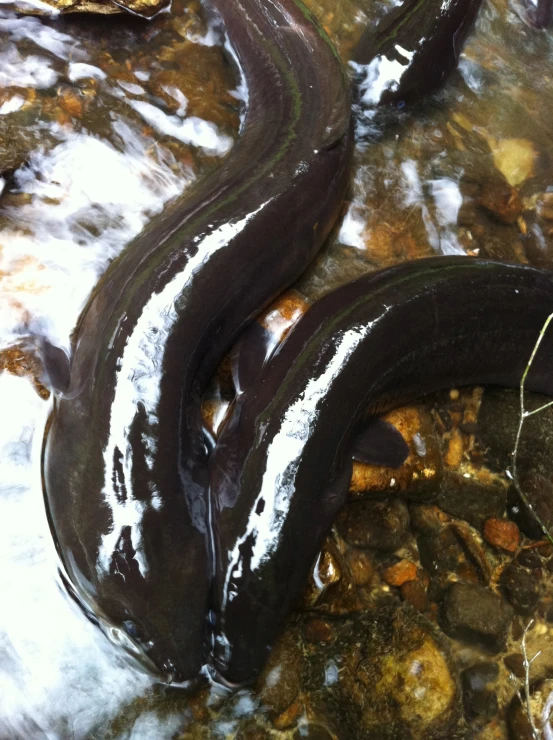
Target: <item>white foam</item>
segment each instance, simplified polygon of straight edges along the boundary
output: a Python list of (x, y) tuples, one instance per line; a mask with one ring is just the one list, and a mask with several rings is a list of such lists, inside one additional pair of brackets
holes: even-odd
[(130, 100), (129, 104), (143, 117), (145, 121), (154, 127), (158, 132), (175, 138), (181, 142), (202, 148), (206, 153), (213, 155), (224, 155), (229, 151), (232, 145), (232, 139), (220, 134), (216, 125), (195, 116), (188, 117), (183, 121), (179, 116), (167, 114), (152, 104), (145, 101)]
[(0, 87), (17, 86), (22, 87), (45, 88), (49, 87), (57, 82), (58, 74), (50, 66), (50, 60), (45, 57), (33, 55), (22, 58), (15, 47), (9, 47), (6, 51), (0, 53)]
[(107, 75), (99, 68), (93, 65), (81, 62), (73, 62), (69, 64), (68, 75), (69, 79), (74, 82), (84, 78), (93, 78), (101, 80), (106, 78)]
[(378, 55), (368, 64), (360, 64), (352, 61), (348, 62), (354, 70), (358, 78), (358, 85), (361, 95), (360, 99), (362, 104), (369, 106), (378, 105), (384, 92), (397, 90), (400, 84), (403, 75), (407, 69), (414, 53), (396, 45), (397, 56), (404, 59), (403, 64), (398, 58), (390, 60), (384, 55)]
[(75, 740), (88, 737), (93, 726), (115, 715), (122, 704), (143, 693), (151, 683), (145, 675), (129, 670), (109, 643), (59, 587), (56, 576), (57, 560), (43, 506), (39, 463), (43, 430), (50, 404), (39, 398), (29, 381), (2, 372), (0, 376), (0, 406), (3, 416), (10, 419), (10, 424), (0, 425), (0, 588), (2, 595), (0, 630), (0, 735), (12, 738), (51, 738), (55, 740), (67, 736), (66, 721)]
[(24, 98), (18, 95), (14, 95), (4, 102), (0, 107), (0, 115), (6, 115), (21, 109), (25, 102)]

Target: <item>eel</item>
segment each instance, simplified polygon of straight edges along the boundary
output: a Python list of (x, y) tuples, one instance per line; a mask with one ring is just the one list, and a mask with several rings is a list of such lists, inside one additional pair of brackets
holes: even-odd
[(45, 352), (43, 356), (58, 359), (47, 371), (50, 378), (62, 378), (46, 433), (43, 451), (43, 482), (48, 516), (67, 585), (90, 618), (98, 622), (107, 635), (163, 681), (185, 682), (195, 677), (205, 663), (209, 644), (209, 594), (213, 571), (210, 515), (206, 475), (206, 445), (200, 419), (201, 394), (222, 356), (240, 329), (306, 269), (337, 219), (348, 183), (353, 141), (349, 82), (335, 48), (302, 3), (290, 0), (209, 0), (206, 4), (222, 22), (248, 88), (248, 102), (241, 134), (222, 166), (162, 212), (114, 261), (100, 280), (80, 318), (74, 336), (70, 372), (59, 367), (60, 352)]
[[(48, 518), (61, 561), (64, 583), (88, 616), (142, 665), (164, 681), (185, 682), (194, 678), (207, 660), (212, 640), (215, 525), (208, 491), (207, 448), (199, 410), (202, 391), (238, 331), (307, 267), (337, 219), (348, 182), (352, 151), (350, 87), (335, 49), (300, 0), (205, 0), (222, 21), (248, 89), (248, 104), (241, 135), (222, 167), (163, 211), (116, 259), (99, 282), (81, 316), (75, 332), (70, 367), (62, 351), (43, 341), (40, 347), (47, 375), (57, 392), (43, 447), (43, 482)], [(420, 41), (439, 69), (441, 49), (449, 46), (459, 30), (451, 24)], [(449, 54), (445, 53), (443, 69), (450, 70)], [(450, 0), (463, 9), (467, 0)], [(417, 76), (418, 55), (412, 73)]]
[(356, 74), (357, 96), (363, 105), (395, 105), (399, 107), (417, 102), (423, 97), (439, 90), (456, 67), (464, 44), (477, 16), (483, 0), (405, 0), (402, 4), (389, 12), (376, 28), (367, 27), (355, 49), (350, 63)]
[[(212, 671), (217, 680), (232, 685), (247, 683), (261, 671), (275, 638), (305, 584), (308, 574), (336, 515), (346, 499), (358, 437), (364, 437), (365, 456), (371, 457), (371, 445), (379, 457), (390, 445), (392, 457), (398, 456), (397, 438), (384, 425), (369, 421), (392, 408), (439, 389), (470, 384), (517, 386), (548, 314), (553, 313), (553, 273), (534, 267), (456, 256), (421, 259), (371, 273), (328, 294), (307, 311), (263, 368), (255, 384), (238, 397), (232, 414), (222, 432), (210, 461), (210, 494), (215, 512), (217, 557), (215, 638)], [(526, 381), (526, 388), (553, 396), (553, 334), (547, 333)]]

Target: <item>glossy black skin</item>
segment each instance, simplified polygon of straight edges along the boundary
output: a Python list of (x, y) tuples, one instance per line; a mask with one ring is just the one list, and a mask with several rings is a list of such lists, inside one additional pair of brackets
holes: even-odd
[[(351, 472), (351, 448), (361, 420), (438, 389), (467, 384), (495, 384), (517, 387), (546, 317), (553, 311), (553, 273), (525, 266), (460, 257), (438, 257), (406, 263), (362, 277), (327, 295), (305, 314), (263, 370), (255, 386), (239, 398), (232, 418), (224, 429), (211, 460), (211, 494), (217, 513), (217, 609), (218, 615), (214, 667), (223, 681), (238, 684), (251, 680), (262, 669), (272, 643), (299, 594), (335, 516), (346, 499)], [(527, 381), (526, 388), (553, 395), (553, 333), (546, 334)]]
[[(438, 0), (406, 0), (403, 4), (391, 11), (375, 29), (367, 28), (353, 55), (353, 62), (362, 65), (367, 65), (380, 58), (399, 62), (406, 67), (396, 88), (383, 91), (377, 104), (392, 104), (399, 105), (417, 103), (423, 96), (436, 92), (445, 82), (450, 73), (456, 68), (464, 44), (477, 16), (482, 0)], [(361, 92), (363, 71), (359, 70)]]
[(125, 250), (103, 276), (80, 319), (75, 335), (69, 387), (56, 401), (44, 444), (43, 469), (45, 496), (51, 527), (65, 571), (79, 601), (98, 618), (103, 627), (145, 654), (144, 662), (165, 680), (184, 681), (196, 675), (206, 659), (208, 597), (212, 576), (210, 516), (205, 473), (205, 451), (199, 408), (203, 387), (236, 334), (256, 313), (302, 273), (324, 241), (338, 215), (347, 185), (352, 149), (349, 84), (334, 48), (303, 6), (293, 0), (210, 0), (209, 7), (221, 16), (250, 90), (244, 129), (230, 154), (214, 174), (167, 208)]

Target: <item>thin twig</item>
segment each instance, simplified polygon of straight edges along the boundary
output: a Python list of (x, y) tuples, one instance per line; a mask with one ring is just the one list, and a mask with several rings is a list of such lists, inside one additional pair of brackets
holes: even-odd
[(522, 489), (519, 483), (517, 465), (518, 450), (523, 427), (526, 418), (553, 405), (553, 400), (532, 411), (526, 411), (525, 406), (525, 382), (534, 360), (540, 345), (550, 324), (553, 319), (553, 312), (547, 318), (543, 325), (521, 379), (520, 388), (520, 414), (519, 421), (514, 448), (512, 454), (512, 462), (511, 471), (508, 472), (522, 501), (541, 528), (548, 541), (553, 545), (553, 537), (537, 512)]

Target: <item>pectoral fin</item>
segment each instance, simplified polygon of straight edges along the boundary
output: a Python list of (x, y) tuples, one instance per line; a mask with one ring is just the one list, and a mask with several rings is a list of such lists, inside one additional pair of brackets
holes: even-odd
[(367, 464), (396, 468), (400, 467), (409, 455), (409, 449), (404, 439), (398, 430), (391, 424), (379, 418), (371, 418), (362, 428), (360, 432), (354, 439), (351, 454), (353, 460)]

